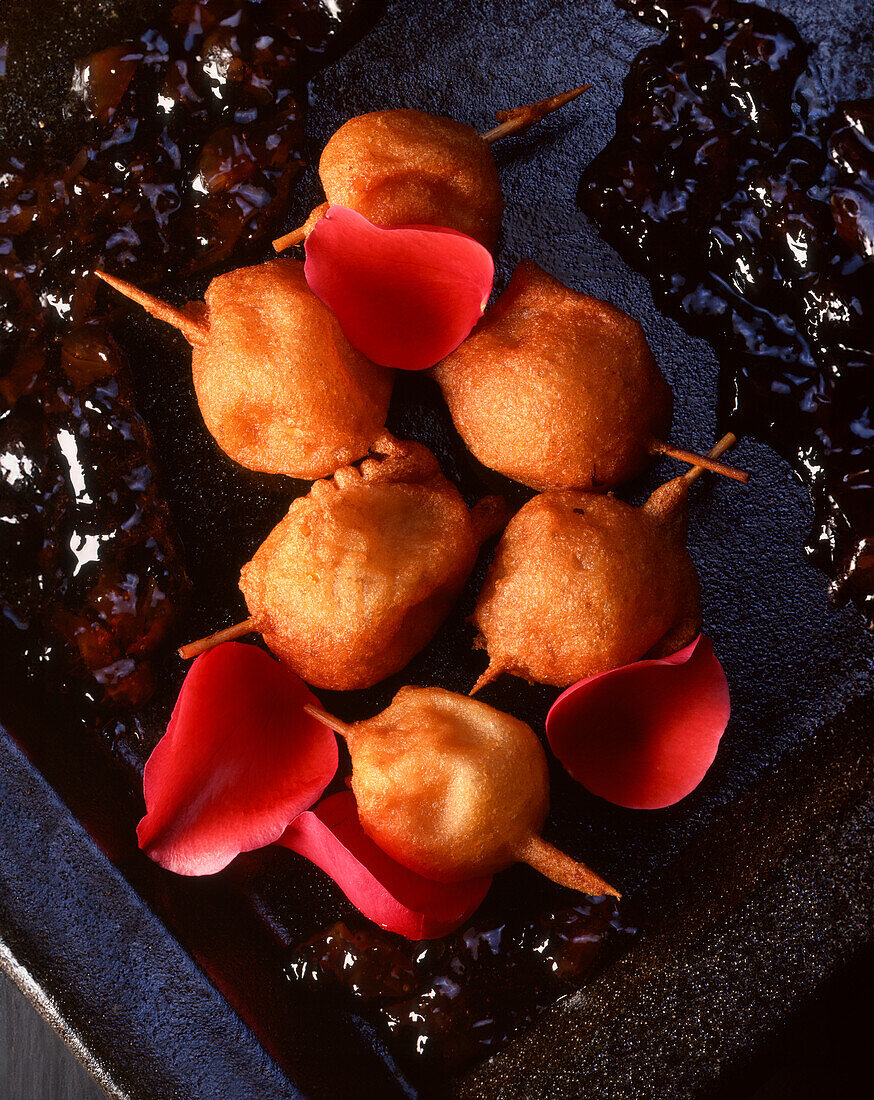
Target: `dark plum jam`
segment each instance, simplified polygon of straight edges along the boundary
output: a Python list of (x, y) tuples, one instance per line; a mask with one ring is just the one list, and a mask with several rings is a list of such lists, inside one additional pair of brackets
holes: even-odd
[(39, 331), (26, 338), (0, 382), (0, 585), (0, 644), (9, 664), (4, 669), (10, 680), (16, 669), (38, 681), (41, 686), (70, 700), (73, 709), (98, 714), (134, 709), (153, 692), (158, 658), (188, 590), (172, 521), (159, 487), (149, 431), (136, 412), (128, 366), (100, 318), (92, 318), (57, 335)]
[(790, 461), (811, 492), (815, 523), (806, 549), (812, 561), (830, 574), (835, 602), (854, 601), (870, 621), (874, 618), (874, 115), (874, 100), (841, 103), (833, 110), (824, 104), (809, 66), (810, 51), (791, 21), (758, 5), (725, 0), (620, 0), (621, 5), (665, 31), (663, 40), (638, 54), (626, 79), (614, 138), (583, 172), (578, 201), (621, 255), (650, 278), (657, 304), (689, 330), (715, 344), (722, 361), (722, 403), (732, 429), (756, 434)]
[(565, 891), (552, 907), (541, 908), (536, 915), (520, 915), (516, 904), (511, 917), (480, 914), (452, 935), (438, 940), (411, 942), (367, 926), (363, 920), (339, 922), (297, 947), (286, 969), (289, 981), (322, 991), (368, 1019), (383, 1034), (394, 1057), (417, 1081), (442, 1080), (493, 1054), (552, 1003), (573, 991), (616, 956), (637, 931), (622, 915), (616, 898), (584, 898)]
[[(150, 21), (124, 27), (128, 35), (71, 64), (58, 104), (28, 109), (28, 61), (34, 50), (28, 5), (11, 4), (0, 23), (0, 317), (0, 653), (4, 692), (15, 693), (24, 679), (36, 684), (45, 698), (63, 699), (66, 710), (99, 716), (139, 707), (148, 697), (189, 588), (176, 532), (160, 488), (156, 457), (147, 426), (136, 410), (129, 365), (108, 331), (109, 298), (92, 273), (99, 266), (145, 286), (242, 258), (274, 228), (301, 167), (306, 80), (380, 13), (382, 4), (353, 0), (182, 0), (152, 7), (160, 13)], [(45, 128), (42, 112), (55, 121)]]

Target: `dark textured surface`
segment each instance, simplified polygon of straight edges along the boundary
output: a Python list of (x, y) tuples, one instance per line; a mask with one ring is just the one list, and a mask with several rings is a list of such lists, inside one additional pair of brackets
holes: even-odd
[[(555, 771), (550, 833), (641, 901), (651, 925), (634, 952), (589, 988), (555, 1008), (518, 1043), (455, 1087), (457, 1095), (519, 1097), (683, 1097), (698, 1094), (737, 1063), (869, 935), (870, 888), (864, 841), (872, 699), (870, 641), (853, 612), (828, 610), (825, 578), (804, 564), (799, 551), (809, 522), (805, 494), (785, 465), (759, 443), (743, 441), (736, 458), (756, 475), (748, 490), (715, 479), (696, 489), (690, 547), (702, 574), (706, 627), (730, 676), (735, 712), (715, 765), (700, 789), (672, 810), (645, 815), (605, 805)], [(309, 1096), (391, 1095), (381, 1059), (368, 1055), (368, 1037), (345, 1021), (316, 1020), (307, 1002), (286, 1003), (271, 976), (271, 951), (343, 913), (343, 900), (324, 878), (285, 852), (246, 857), (212, 883), (174, 881), (136, 856), (132, 841), (135, 771), (118, 769), (54, 731), (25, 739), (34, 758), (125, 875), (105, 859), (13, 748), (3, 743), (0, 890), (3, 938), (122, 1086), (136, 1096), (212, 1096), (289, 1095), (283, 1075), (190, 959), (192, 954)], [(347, 115), (384, 106), (424, 106), (485, 128), (494, 110), (589, 80), (596, 89), (526, 137), (498, 147), (508, 206), (499, 264), (501, 281), (524, 254), (573, 285), (612, 301), (639, 318), (677, 395), (674, 440), (703, 447), (716, 435), (716, 363), (712, 351), (657, 313), (643, 279), (629, 272), (573, 204), (579, 168), (608, 140), (628, 61), (654, 35), (604, 0), (417, 4), (398, 2), (365, 43), (315, 82), (309, 123), (313, 153)], [(235, 574), (288, 503), (287, 486), (235, 470), (205, 437), (193, 410), (184, 342), (152, 322), (132, 316), (118, 334), (133, 354), (141, 404), (166, 463), (171, 500), (190, 563), (199, 607), (189, 623), (191, 636), (233, 620), (240, 608)], [(465, 621), (483, 572), (479, 569), (449, 624), (404, 674), (372, 691), (327, 700), (343, 716), (375, 712), (404, 680), (467, 689), (482, 666)], [(847, 0), (824, 11), (798, 0), (779, 4), (820, 47), (826, 84), (843, 96), (871, 92), (861, 60), (872, 44), (857, 33), (869, 8), (866, 0)], [(428, 379), (407, 377), (398, 387), (390, 426), (434, 445), (445, 469), (471, 498), (500, 483), (465, 454)], [(553, 692), (506, 679), (483, 696), (540, 728)], [(110, 757), (139, 760), (160, 731), (172, 685), (141, 722), (110, 743)], [(309, 180), (288, 219), (291, 226), (319, 195)], [(191, 954), (180, 949), (124, 878), (177, 933)], [(669, 473), (665, 463), (647, 484)]]

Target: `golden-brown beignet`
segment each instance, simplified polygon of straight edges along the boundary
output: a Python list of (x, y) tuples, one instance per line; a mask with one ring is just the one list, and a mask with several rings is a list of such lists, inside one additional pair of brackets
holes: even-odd
[(465, 342), (433, 369), (457, 429), (473, 454), (484, 465), (533, 488), (607, 488), (624, 482), (641, 472), (652, 459), (652, 442), (666, 438), (672, 415), (672, 395), (653, 358), (640, 325), (617, 308), (566, 287), (531, 261), (520, 262), (506, 290)]
[(347, 742), (352, 762), (352, 785), (363, 830), (387, 853), (404, 866), (436, 881), (461, 881), (493, 873), (521, 860), (556, 882), (591, 895), (620, 894), (594, 872), (538, 836), (548, 809), (549, 783), (547, 764), (541, 744), (528, 725), (485, 704), (440, 688), (403, 687), (386, 710), (368, 720), (347, 725), (314, 705), (304, 709), (341, 735)]
[(359, 467), (340, 468), (332, 479), (315, 482), (307, 496), (295, 500), (284, 518), (242, 570), (240, 584), (252, 618), (273, 652), (310, 684), (342, 691), (369, 686), (399, 670), (428, 642), (446, 616), (471, 571), (482, 542), (501, 527), (506, 517), (500, 498), (485, 498), (470, 512), (456, 489), (443, 476), (433, 455), (425, 447), (385, 437), (374, 448), (385, 456), (368, 458)]
[(301, 261), (278, 259), (264, 264), (238, 269), (213, 279), (206, 292), (208, 340), (193, 344), (192, 365), (194, 385), (205, 424), (221, 448), (233, 459), (250, 469), (308, 479), (323, 477), (364, 455), (383, 429), (392, 387), (392, 372), (369, 361), (349, 344), (332, 312), (307, 287)]
[(494, 159), (488, 144), (472, 127), (456, 121), (417, 110), (403, 109), (372, 112), (350, 119), (333, 134), (324, 149), (318, 167), (328, 204), (345, 206), (355, 210), (379, 226), (436, 225), (462, 231), (492, 250), (495, 246), (503, 212), (503, 198)]
[(532, 499), (510, 521), (498, 547), (473, 617), (491, 662), (474, 691), (505, 671), (527, 679), (564, 688), (585, 677), (641, 659), (677, 651), (693, 639), (700, 627), (700, 592), (695, 568), (686, 548), (686, 483), (682, 477), (659, 488), (642, 508), (634, 508), (612, 497), (569, 490), (547, 492)]
[(515, 862), (524, 839), (539, 833), (548, 811), (548, 771), (542, 746), (528, 725), (479, 701), (439, 688), (403, 687), (388, 708), (374, 718), (351, 725), (347, 739), (353, 762), (352, 787), (366, 831), (390, 856), (424, 876), (445, 881), (460, 880), (497, 871)]

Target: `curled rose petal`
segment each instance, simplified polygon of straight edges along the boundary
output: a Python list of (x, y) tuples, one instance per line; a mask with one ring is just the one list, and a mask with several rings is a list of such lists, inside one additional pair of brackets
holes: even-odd
[(410, 226), (381, 228), (349, 208), (333, 206), (314, 228), (306, 242), (305, 276), (312, 291), (334, 312), (349, 342), (374, 362), (389, 367), (410, 370), (427, 369), (446, 356), (464, 340), (483, 313), (493, 285), (494, 261), (485, 247), (466, 235), (447, 228)]
[(675, 804), (698, 786), (712, 763), (731, 711), (726, 677), (709, 640), (701, 634), (690, 645), (666, 658), (643, 660), (581, 680), (562, 693), (547, 714), (546, 729), (550, 746), (569, 773), (589, 791), (615, 804), (634, 809), (656, 809)]
[(427, 879), (405, 868), (386, 854), (369, 838), (360, 825), (354, 794), (342, 792), (326, 799), (311, 811), (302, 814), (291, 823), (279, 843), (304, 856), (327, 873), (360, 912), (382, 928), (412, 939), (435, 938), (444, 935), (458, 927), (481, 903), (491, 883), (491, 876), (446, 884)]
[(319, 702), (298, 677), (257, 647), (230, 641), (197, 658), (187, 674), (167, 730), (147, 761), (143, 778), (147, 811), (137, 829), (140, 847), (157, 863), (179, 874), (198, 875), (216, 873), (240, 853), (268, 845), (280, 837), (289, 823), (319, 797), (336, 772), (339, 752), (332, 732), (303, 711), (303, 704)]

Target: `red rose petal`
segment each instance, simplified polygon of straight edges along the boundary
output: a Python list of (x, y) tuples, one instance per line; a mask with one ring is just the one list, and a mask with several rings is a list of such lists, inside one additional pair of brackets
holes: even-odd
[(147, 811), (137, 829), (140, 846), (154, 861), (179, 874), (196, 875), (216, 873), (240, 853), (268, 845), (280, 837), (290, 821), (319, 797), (338, 769), (338, 752), (335, 734), (301, 710), (304, 704), (319, 702), (300, 679), (256, 646), (227, 642), (197, 658), (187, 674), (167, 731), (148, 759), (143, 779)]
[(382, 928), (412, 939), (435, 938), (454, 930), (480, 905), (491, 883), (491, 876), (448, 884), (429, 880), (402, 866), (380, 849), (361, 828), (354, 796), (351, 792), (342, 792), (326, 799), (311, 811), (303, 813), (291, 823), (279, 843), (304, 856), (327, 873), (360, 912)]
[(489, 251), (471, 237), (447, 228), (410, 226), (386, 228), (375, 226), (360, 214), (346, 207), (332, 206), (311, 232), (306, 242), (305, 276), (312, 291), (334, 312), (349, 342), (374, 362), (389, 367), (410, 370), (426, 369), (442, 359), (461, 343), (481, 317), (493, 285), (494, 263)]
[(590, 791), (615, 804), (634, 809), (656, 809), (675, 804), (698, 786), (712, 763), (730, 714), (729, 692), (725, 675), (708, 638), (701, 635), (687, 647), (668, 657), (637, 662), (581, 680), (562, 693), (549, 711), (545, 728), (551, 747), (570, 775)]

